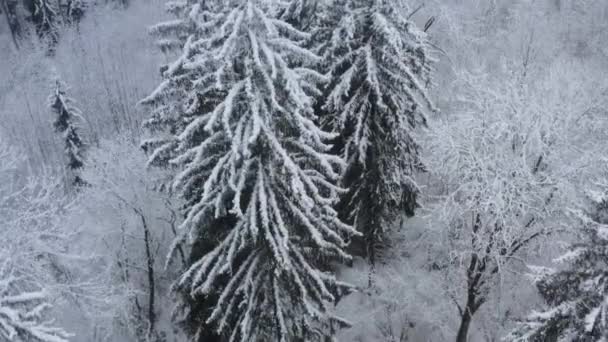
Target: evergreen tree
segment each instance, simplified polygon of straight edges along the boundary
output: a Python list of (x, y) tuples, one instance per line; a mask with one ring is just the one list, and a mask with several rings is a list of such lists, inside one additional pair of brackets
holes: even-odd
[[(280, 17), (295, 27), (299, 29), (310, 33), (310, 38), (306, 46), (320, 56), (324, 56), (331, 45), (331, 38), (341, 19), (346, 14), (348, 0), (301, 0), (291, 2), (281, 10)], [(323, 72), (327, 73), (331, 63), (331, 58), (324, 58), (320, 66)], [(318, 104), (322, 104), (321, 100)]]
[[(221, 10), (225, 5), (222, 0), (210, 0), (196, 1), (192, 0), (190, 1), (171, 1), (166, 4), (167, 11), (176, 17), (174, 20), (159, 23), (151, 28), (151, 33), (159, 38), (157, 43), (163, 51), (167, 51), (179, 49), (183, 49), (185, 42), (192, 36), (198, 38), (209, 35), (215, 28), (208, 24), (213, 23), (217, 12)], [(195, 8), (197, 12), (190, 12)], [(166, 65), (163, 70), (167, 68)]]
[(28, 291), (23, 288), (24, 282), (22, 278), (14, 274), (9, 262), (10, 257), (5, 256), (0, 267), (0, 341), (27, 342), (67, 342), (71, 335), (59, 328), (52, 326), (52, 320), (46, 320), (44, 314), (50, 307), (45, 294), (43, 291)]
[(58, 12), (55, 4), (53, 4), (51, 0), (32, 0), (25, 2), (31, 15), (31, 20), (35, 27), (35, 30), (39, 38), (47, 43), (49, 47), (48, 51), (51, 55), (54, 51), (54, 47), (58, 41)]
[(327, 12), (326, 9), (333, 0), (295, 0), (286, 3), (280, 11), (279, 17), (293, 26), (314, 36), (315, 31), (319, 29), (319, 25)]
[(567, 265), (566, 269), (558, 271), (545, 268), (532, 268), (541, 275), (536, 287), (548, 306), (543, 310), (531, 313), (523, 323), (504, 340), (511, 341), (533, 342), (582, 341), (604, 341), (608, 336), (608, 265), (606, 261), (608, 257), (608, 192), (600, 193), (592, 192), (589, 197), (593, 203), (594, 210), (590, 213), (575, 212), (582, 222), (583, 242), (572, 244), (566, 254), (556, 260)]
[(68, 0), (66, 5), (66, 9), (65, 13), (67, 21), (78, 25), (84, 15), (87, 3), (83, 0)]
[(82, 139), (79, 132), (79, 128), (77, 121), (82, 120), (82, 116), (80, 111), (75, 105), (75, 101), (65, 95), (64, 86), (61, 81), (57, 80), (52, 93), (49, 97), (49, 101), (52, 111), (57, 115), (53, 125), (56, 131), (62, 134), (65, 144), (65, 153), (67, 157), (67, 167), (73, 175), (73, 185), (81, 186), (87, 183), (80, 177), (80, 172), (84, 165), (85, 144)]
[(280, 17), (282, 20), (286, 21), (293, 26), (298, 26), (303, 29), (311, 23), (311, 19), (315, 17), (319, 2), (318, 0), (295, 0), (287, 3), (282, 10)]
[(338, 10), (342, 19), (332, 35), (330, 47), (326, 53), (326, 59), (331, 61), (331, 79), (324, 106), (329, 124), (340, 136), (338, 144), (348, 163), (347, 170), (343, 177), (343, 186), (350, 189), (340, 205), (340, 213), (364, 234), (364, 252), (373, 264), (376, 246), (381, 243), (384, 232), (402, 208), (410, 217), (417, 206), (418, 188), (412, 178), (414, 173), (424, 169), (418, 157), (420, 147), (414, 139), (413, 132), (415, 128), (426, 124), (425, 112), (434, 108), (426, 92), (430, 80), (431, 63), (426, 35), (411, 22), (402, 18), (404, 13), (396, 12), (393, 1), (357, 0)]
[[(171, 165), (182, 170), (175, 178), (173, 186), (180, 191), (186, 202), (182, 232), (174, 246), (190, 244), (190, 264), (174, 287), (183, 296), (176, 312), (197, 341), (225, 340), (234, 341), (322, 341), (347, 322), (331, 313), (329, 306), (350, 290), (350, 286), (335, 279), (328, 270), (329, 261), (350, 259), (343, 249), (355, 231), (341, 222), (333, 208), (343, 190), (334, 185), (344, 168), (341, 158), (330, 154), (328, 142), (334, 136), (319, 129), (313, 110), (314, 96), (320, 93), (318, 86), (325, 78), (313, 68), (321, 59), (304, 47), (311, 37), (280, 18), (285, 8), (278, 2), (257, 0), (172, 4), (171, 9), (184, 15), (181, 19), (157, 26), (155, 32), (175, 31), (174, 40), (162, 42), (163, 46), (183, 46), (183, 54), (163, 71), (164, 81), (143, 103), (155, 105), (155, 110), (148, 124), (161, 137), (144, 142), (143, 146), (151, 152), (150, 165)], [(218, 336), (208, 336), (211, 326)]]

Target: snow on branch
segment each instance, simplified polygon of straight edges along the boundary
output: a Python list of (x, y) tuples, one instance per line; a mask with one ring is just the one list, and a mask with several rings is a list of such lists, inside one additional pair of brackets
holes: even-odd
[(65, 153), (68, 159), (67, 164), (68, 169), (74, 173), (74, 185), (82, 185), (85, 183), (78, 174), (79, 170), (83, 168), (84, 164), (84, 155), (86, 146), (80, 134), (80, 127), (78, 123), (84, 121), (81, 111), (75, 105), (75, 101), (66, 96), (65, 90), (66, 86), (57, 78), (52, 93), (48, 99), (50, 107), (56, 116), (54, 123), (55, 130), (62, 135), (65, 146)]
[(333, 32), (325, 57), (330, 66), (329, 79), (323, 106), (329, 124), (339, 136), (338, 147), (348, 164), (341, 183), (351, 191), (345, 196), (343, 213), (365, 236), (369, 259), (373, 262), (375, 245), (382, 241), (384, 233), (402, 211), (411, 216), (417, 206), (418, 185), (413, 181), (413, 175), (425, 169), (419, 158), (420, 147), (415, 135), (426, 126), (427, 116), (437, 111), (428, 92), (431, 80), (432, 59), (427, 38), (415, 25), (393, 10), (396, 1), (349, 1), (345, 8), (334, 9), (344, 14)]
[(333, 207), (343, 190), (334, 184), (344, 168), (344, 161), (328, 153), (331, 147), (328, 142), (332, 135), (321, 130), (312, 109), (323, 78), (313, 67), (321, 59), (305, 47), (306, 34), (274, 16), (275, 4), (250, 0), (207, 9), (214, 13), (196, 21), (210, 30), (195, 30), (185, 41), (183, 54), (163, 72), (165, 80), (144, 102), (155, 107), (150, 124), (171, 137), (155, 140), (150, 164), (162, 164), (158, 157), (179, 171), (172, 185), (186, 201), (185, 219), (175, 246), (211, 241), (207, 251), (192, 250), (200, 254), (175, 285), (188, 299), (177, 308), (187, 317), (190, 311), (187, 302), (217, 296), (217, 300), (210, 304), (210, 314), (196, 327), (200, 336), (211, 326), (221, 335), (229, 336), (231, 341), (275, 340), (288, 341), (294, 335), (317, 341), (323, 337), (316, 330), (329, 331), (346, 323), (333, 315), (329, 305), (351, 289), (320, 268), (326, 260), (347, 260), (351, 257), (344, 251), (350, 236), (358, 234), (351, 227), (341, 222)]
[(45, 312), (51, 307), (48, 302), (46, 292), (33, 289), (28, 290), (26, 286), (27, 282), (20, 278), (18, 273), (14, 272), (10, 264), (12, 260), (4, 253), (0, 265), (0, 339), (18, 342), (67, 342), (72, 335), (59, 328), (55, 327), (52, 320), (45, 318)]

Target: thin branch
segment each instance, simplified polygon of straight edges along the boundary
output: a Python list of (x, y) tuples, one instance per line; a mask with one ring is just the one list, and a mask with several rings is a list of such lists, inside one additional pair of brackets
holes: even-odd
[(424, 8), (425, 4), (426, 3), (422, 3), (407, 16), (407, 20), (411, 19), (417, 12), (423, 8)]

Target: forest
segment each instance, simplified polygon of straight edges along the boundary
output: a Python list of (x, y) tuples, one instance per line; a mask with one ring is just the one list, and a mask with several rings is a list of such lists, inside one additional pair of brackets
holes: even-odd
[(0, 0), (0, 342), (535, 342), (608, 342), (608, 43), (608, 0)]

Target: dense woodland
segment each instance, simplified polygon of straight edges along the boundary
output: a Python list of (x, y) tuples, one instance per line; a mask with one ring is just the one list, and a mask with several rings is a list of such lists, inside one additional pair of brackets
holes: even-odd
[(602, 0), (97, 0), (0, 0), (0, 342), (253, 342), (570, 341), (608, 341), (608, 23), (608, 2)]

